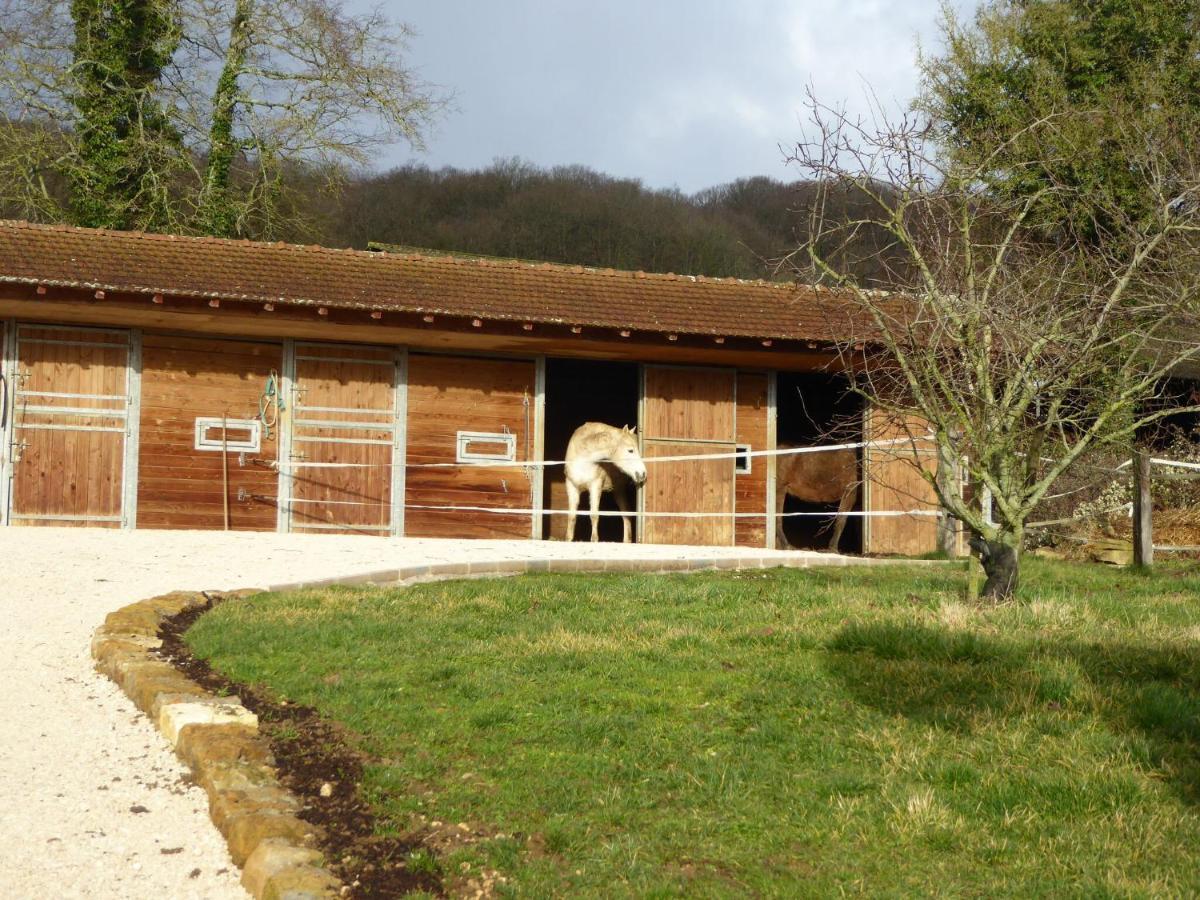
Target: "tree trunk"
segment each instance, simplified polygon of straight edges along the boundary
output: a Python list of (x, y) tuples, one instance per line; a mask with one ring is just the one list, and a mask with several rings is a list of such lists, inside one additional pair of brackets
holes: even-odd
[[(953, 454), (943, 442), (938, 444), (938, 464), (935, 477), (940, 497), (961, 497), (960, 481), (961, 475)], [(950, 559), (959, 555), (959, 524), (943, 501), (938, 520), (937, 535), (938, 549)]]
[(233, 163), (239, 148), (235, 134), (235, 119), (238, 102), (238, 80), (244, 69), (251, 40), (251, 19), (254, 9), (253, 0), (237, 0), (230, 28), (230, 40), (223, 66), (214, 92), (212, 118), (210, 125), (208, 155), (203, 184), (200, 194), (198, 217), (201, 228), (211, 235), (222, 237), (237, 237), (238, 215), (235, 202), (230, 190), (230, 178)]
[(1020, 534), (1003, 534), (992, 540), (986, 540), (978, 535), (973, 535), (970, 541), (971, 547), (977, 554), (986, 575), (986, 579), (980, 593), (980, 598), (995, 602), (999, 602), (1011, 599), (1018, 588), (1021, 538)]

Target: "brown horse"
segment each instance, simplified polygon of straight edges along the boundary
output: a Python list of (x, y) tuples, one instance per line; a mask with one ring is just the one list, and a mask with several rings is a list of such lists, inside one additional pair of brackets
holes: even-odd
[[(776, 478), (776, 523), (777, 547), (783, 549), (791, 547), (784, 533), (782, 514), (786, 497), (791, 496), (805, 503), (838, 503), (838, 514), (835, 519), (828, 549), (836, 553), (847, 520), (843, 514), (852, 508), (858, 496), (859, 478), (857, 451), (852, 448), (817, 452), (780, 455), (777, 459)], [(780, 450), (796, 448), (781, 445)]]

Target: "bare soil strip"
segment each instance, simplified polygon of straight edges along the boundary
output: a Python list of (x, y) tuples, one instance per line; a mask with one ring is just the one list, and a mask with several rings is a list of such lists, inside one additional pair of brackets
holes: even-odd
[(157, 653), (193, 681), (215, 694), (235, 694), (259, 719), (261, 733), (269, 739), (283, 785), (305, 803), (298, 817), (320, 827), (323, 838), (320, 848), (326, 856), (328, 867), (351, 889), (350, 898), (395, 898), (417, 890), (445, 896), (442, 882), (425, 872), (411, 873), (405, 865), (410, 853), (425, 846), (418, 835), (388, 836), (377, 834), (377, 819), (359, 795), (365, 757), (350, 747), (337, 727), (323, 720), (311, 707), (273, 700), (254, 688), (232, 682), (192, 655), (182, 636), (194, 621), (212, 607), (211, 603), (168, 619), (158, 633), (163, 643)]

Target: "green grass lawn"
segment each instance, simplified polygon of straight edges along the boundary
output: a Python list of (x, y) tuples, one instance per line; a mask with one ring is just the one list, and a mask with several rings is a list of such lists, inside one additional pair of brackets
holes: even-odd
[(1021, 602), (992, 609), (963, 604), (962, 569), (901, 567), (664, 576), (539, 576), (428, 585), (402, 590), (344, 588), (267, 595), (218, 607), (188, 633), (195, 652), (238, 681), (266, 686), (278, 697), (309, 704), (345, 726), (372, 760), (364, 788), (383, 819), (401, 832), (420, 828), (422, 821), (467, 822), (495, 837), (440, 855), (436, 863), (448, 879), (485, 868), (500, 871), (515, 895), (776, 895), (1137, 896), (1200, 895), (1200, 568), (1164, 567), (1151, 574), (1028, 560)]

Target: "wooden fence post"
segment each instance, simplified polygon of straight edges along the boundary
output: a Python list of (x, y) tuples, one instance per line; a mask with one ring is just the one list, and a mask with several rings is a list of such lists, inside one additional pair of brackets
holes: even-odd
[(1133, 553), (1135, 565), (1149, 567), (1153, 562), (1152, 511), (1151, 490), (1151, 466), (1149, 453), (1143, 449), (1137, 449), (1134, 454), (1132, 468), (1134, 480), (1133, 505)]

